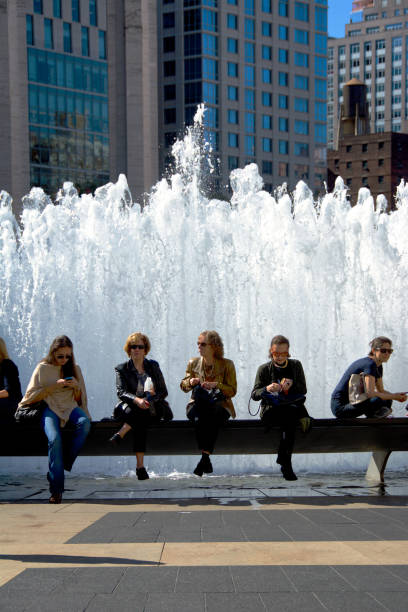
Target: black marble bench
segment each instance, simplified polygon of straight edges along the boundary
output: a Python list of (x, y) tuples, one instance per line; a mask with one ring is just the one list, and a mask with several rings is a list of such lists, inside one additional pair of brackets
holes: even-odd
[[(376, 419), (359, 418), (347, 420), (329, 419), (314, 419), (311, 430), (305, 435), (299, 429), (294, 448), (294, 453), (326, 453), (371, 452), (372, 455), (366, 476), (369, 480), (382, 482), (387, 461), (392, 451), (408, 451), (408, 418)], [(217, 455), (236, 455), (277, 453), (280, 433), (276, 426), (266, 433), (257, 418), (253, 420), (231, 420), (220, 430), (215, 451)], [(193, 428), (189, 421), (175, 421), (151, 426), (148, 434), (147, 455), (198, 455)], [(39, 456), (47, 454), (47, 443), (44, 433), (37, 427), (18, 424), (0, 433), (0, 456)], [(126, 436), (120, 446), (111, 446), (106, 441), (121, 427), (117, 421), (109, 420), (92, 422), (91, 431), (81, 452), (85, 456), (133, 455), (131, 432)], [(71, 435), (68, 426), (62, 435)]]

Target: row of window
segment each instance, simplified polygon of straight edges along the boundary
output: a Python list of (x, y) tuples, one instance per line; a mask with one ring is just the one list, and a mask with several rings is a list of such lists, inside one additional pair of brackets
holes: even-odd
[[(249, 149), (255, 151), (255, 136), (251, 135), (242, 135), (232, 132), (228, 132), (227, 137), (227, 143), (230, 148), (239, 148), (240, 144), (240, 138), (244, 138), (244, 145), (245, 153), (249, 155), (254, 154), (249, 152)], [(314, 142), (324, 144), (326, 143), (326, 125), (315, 124), (314, 135)], [(294, 121), (294, 133), (298, 134), (307, 135), (309, 129), (308, 122), (302, 122)], [(262, 152), (273, 152), (273, 139), (269, 137), (261, 137)], [(278, 153), (284, 155), (289, 155), (289, 144), (287, 140), (278, 140)], [(279, 131), (284, 132), (289, 132), (289, 120), (285, 118), (279, 118)], [(296, 143), (296, 155), (306, 155), (305, 151), (309, 149), (307, 143)], [(300, 130), (296, 132), (297, 124), (300, 124)]]
[(32, 48), (27, 48), (28, 74), (28, 80), (34, 82), (83, 91), (108, 95), (108, 74), (106, 62), (101, 62), (69, 56), (52, 52), (44, 51)]
[[(71, 9), (68, 15), (63, 15), (63, 5), (62, 0), (52, 0), (53, 16), (55, 18), (67, 18), (71, 17), (73, 22), (81, 22), (81, 4), (84, 5), (87, 1), (89, 18), (89, 24), (92, 26), (98, 26), (98, 13), (97, 0), (71, 0)], [(33, 12), (36, 14), (43, 14), (43, 0), (33, 0)]]
[[(214, 32), (218, 32), (218, 13), (208, 9), (192, 9), (184, 11), (184, 32), (189, 32), (203, 30)], [(316, 16), (315, 29), (320, 32), (327, 32), (327, 10), (316, 7)], [(256, 30), (256, 20), (245, 17), (243, 23), (243, 30), (247, 38), (254, 39)], [(176, 12), (165, 12), (162, 16), (162, 25), (164, 30), (175, 28), (176, 22)], [(239, 15), (232, 13), (226, 13), (226, 27), (230, 29), (239, 30)], [(301, 43), (308, 44), (308, 30), (294, 28), (294, 40)], [(281, 40), (289, 40), (289, 27), (278, 23), (278, 35)], [(261, 31), (264, 36), (272, 36), (272, 22), (261, 21)], [(318, 11), (324, 11), (324, 13), (318, 13)]]
[(29, 123), (36, 124), (63, 127), (100, 133), (108, 133), (108, 99), (102, 96), (98, 96), (30, 84), (28, 90), (29, 112)]
[[(54, 49), (54, 35), (53, 20), (48, 18), (44, 18), (44, 47), (47, 49)], [(63, 22), (63, 50), (67, 53), (72, 53), (72, 32), (71, 23)], [(32, 15), (26, 15), (26, 41), (27, 45), (34, 46), (35, 42), (34, 23)], [(81, 54), (84, 56), (90, 56), (89, 39), (89, 28), (85, 26), (81, 26)], [(98, 30), (98, 57), (102, 60), (106, 60), (106, 32), (102, 30)]]
[(75, 186), (80, 193), (93, 193), (95, 189), (109, 182), (109, 173), (99, 173), (90, 171), (86, 172), (77, 171), (72, 169), (57, 169), (31, 164), (30, 167), (30, 185), (40, 187), (48, 194), (54, 197), (65, 181), (69, 180), (73, 182)]
[[(364, 53), (366, 54), (370, 52), (375, 48), (376, 52), (381, 51), (386, 49), (386, 39), (379, 39), (375, 41), (366, 41), (360, 45), (360, 43), (354, 43), (349, 46), (349, 52), (352, 54), (359, 54), (360, 50), (364, 49)], [(401, 36), (392, 38), (391, 44), (393, 51), (398, 48), (402, 48), (403, 41)], [(346, 55), (346, 45), (342, 45), (338, 47), (338, 56), (341, 57)], [(334, 47), (329, 47), (328, 52), (328, 57), (330, 61), (334, 56)], [(408, 35), (406, 38), (408, 43)]]

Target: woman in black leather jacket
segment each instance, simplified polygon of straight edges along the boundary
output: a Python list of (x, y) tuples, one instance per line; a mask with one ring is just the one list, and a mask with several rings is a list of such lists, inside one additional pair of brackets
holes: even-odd
[(14, 424), (14, 414), (18, 404), (22, 397), (18, 368), (9, 357), (6, 344), (2, 337), (0, 340), (0, 421), (3, 426)]
[(169, 394), (158, 362), (145, 358), (151, 347), (149, 339), (146, 335), (140, 332), (135, 332), (127, 338), (124, 349), (131, 359), (115, 367), (117, 395), (121, 402), (121, 419), (125, 422), (120, 430), (108, 441), (117, 446), (128, 431), (133, 430), (134, 440), (134, 449), (136, 454), (137, 464), (136, 473), (139, 480), (144, 480), (150, 478), (144, 466), (144, 456), (146, 448), (146, 439), (147, 429), (156, 413), (155, 406)]

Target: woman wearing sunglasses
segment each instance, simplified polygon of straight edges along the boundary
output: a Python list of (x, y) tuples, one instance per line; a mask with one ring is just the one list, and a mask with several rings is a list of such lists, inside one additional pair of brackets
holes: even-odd
[(290, 359), (289, 348), (289, 340), (280, 334), (272, 338), (269, 353), (270, 361), (260, 366), (257, 372), (251, 398), (255, 401), (261, 401), (261, 421), (267, 430), (274, 426), (280, 426), (281, 434), (276, 463), (281, 465), (282, 476), (287, 480), (298, 480), (293, 470), (291, 460), (295, 437), (296, 428), (299, 423), (304, 433), (310, 428), (310, 418), (305, 406), (306, 393), (307, 391), (305, 377), (301, 361)]
[(191, 399), (187, 406), (187, 417), (194, 423), (198, 447), (202, 454), (201, 458), (193, 473), (201, 477), (205, 473), (213, 473), (210, 456), (213, 452), (219, 428), (231, 417), (235, 418), (235, 411), (231, 398), (235, 396), (237, 391), (236, 373), (234, 364), (231, 360), (224, 358), (224, 349), (222, 339), (216, 331), (203, 331), (199, 336), (197, 341), (199, 356), (189, 360), (185, 376), (179, 385), (185, 393), (192, 392)]
[[(382, 418), (387, 416), (392, 412), (391, 405), (393, 399), (403, 403), (407, 398), (407, 393), (390, 393), (383, 388), (383, 364), (388, 361), (393, 351), (392, 342), (389, 338), (381, 336), (373, 339), (370, 343), (370, 351), (368, 355), (353, 362), (344, 373), (333, 392), (331, 398), (331, 409), (336, 418), (351, 418), (363, 415), (370, 418)], [(365, 400), (351, 403), (349, 393), (349, 383), (352, 375), (361, 375)]]
[(136, 473), (139, 480), (144, 480), (150, 478), (144, 466), (144, 458), (146, 446), (147, 429), (156, 415), (156, 408), (167, 397), (168, 393), (164, 378), (159, 365), (156, 361), (147, 359), (151, 346), (149, 338), (141, 332), (135, 332), (128, 337), (124, 346), (124, 351), (128, 354), (129, 360), (115, 367), (117, 395), (120, 401), (120, 418), (124, 423), (121, 429), (108, 441), (114, 445), (119, 445), (124, 437), (129, 431), (133, 429), (134, 441), (134, 448), (137, 462)]
[[(19, 406), (24, 407), (44, 400), (44, 408), (41, 419), (41, 425), (48, 440), (48, 450), (49, 468), (47, 476), (51, 495), (49, 499), (50, 503), (57, 504), (61, 503), (64, 489), (64, 470), (71, 471), (73, 464), (81, 449), (90, 430), (90, 417), (87, 407), (87, 396), (84, 380), (80, 368), (75, 362), (72, 342), (67, 336), (63, 335), (54, 338), (47, 355), (35, 368), (25, 394)], [(61, 430), (69, 421), (75, 427), (67, 449), (62, 447)]]

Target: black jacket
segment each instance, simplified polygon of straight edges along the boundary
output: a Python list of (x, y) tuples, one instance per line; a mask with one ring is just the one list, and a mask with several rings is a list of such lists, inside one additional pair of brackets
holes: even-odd
[(0, 390), (5, 389), (8, 391), (9, 397), (5, 399), (16, 407), (22, 397), (18, 368), (10, 359), (4, 359), (0, 364)]
[[(118, 398), (132, 407), (134, 406), (134, 400), (137, 392), (138, 382), (137, 372), (131, 359), (115, 367), (116, 381), (116, 386)], [(158, 362), (151, 360), (145, 358), (143, 364), (144, 369), (146, 373), (152, 380), (155, 391), (155, 401), (164, 399), (168, 394), (167, 388)]]

